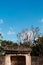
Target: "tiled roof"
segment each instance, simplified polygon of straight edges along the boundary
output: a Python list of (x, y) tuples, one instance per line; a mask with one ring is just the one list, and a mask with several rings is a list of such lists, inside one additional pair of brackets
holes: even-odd
[(25, 46), (12, 46), (9, 45), (5, 46), (4, 50), (8, 51), (9, 52), (10, 50), (10, 54), (12, 52), (18, 52), (16, 53), (20, 52), (18, 53), (24, 52), (22, 53), (26, 52), (30, 52), (31, 50), (31, 49)]

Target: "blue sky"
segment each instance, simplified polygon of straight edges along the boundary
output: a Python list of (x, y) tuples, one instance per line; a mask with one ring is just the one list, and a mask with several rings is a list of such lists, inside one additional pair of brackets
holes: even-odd
[(39, 26), (41, 34), (42, 32), (43, 34), (43, 0), (0, 0), (0, 31), (3, 35), (3, 39), (15, 41), (17, 40), (16, 35), (16, 34), (26, 28), (30, 29), (32, 25), (37, 26)]

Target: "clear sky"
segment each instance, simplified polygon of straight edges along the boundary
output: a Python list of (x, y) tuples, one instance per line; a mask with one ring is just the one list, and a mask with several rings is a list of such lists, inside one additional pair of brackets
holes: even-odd
[(0, 31), (3, 35), (3, 38), (9, 40), (16, 41), (16, 34), (26, 28), (29, 28), (30, 29), (32, 25), (37, 26), (39, 26), (41, 34), (42, 32), (43, 34), (43, 0), (0, 0)]

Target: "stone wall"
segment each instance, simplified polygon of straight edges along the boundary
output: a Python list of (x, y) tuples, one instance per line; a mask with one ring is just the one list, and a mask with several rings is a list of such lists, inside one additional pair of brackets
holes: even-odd
[(31, 65), (43, 65), (43, 56), (32, 56), (31, 59)]
[(0, 56), (0, 65), (5, 65), (5, 56)]
[[(31, 64), (29, 64), (29, 65), (43, 65), (43, 56), (30, 56), (31, 57)], [(0, 65), (5, 65), (5, 56), (0, 56)], [(29, 59), (27, 59), (28, 62), (25, 64), (28, 65), (27, 63), (30, 62), (29, 60), (30, 60), (30, 58), (28, 57)], [(9, 57), (7, 56), (8, 59)], [(26, 57), (27, 58), (27, 56)], [(6, 65), (7, 65), (7, 64)], [(9, 65), (10, 65), (10, 64)]]

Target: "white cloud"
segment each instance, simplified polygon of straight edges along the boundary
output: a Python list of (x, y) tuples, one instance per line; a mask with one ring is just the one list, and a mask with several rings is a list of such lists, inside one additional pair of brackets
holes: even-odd
[(9, 30), (7, 34), (10, 35), (14, 35), (16, 33), (13, 31)]
[(43, 18), (42, 17), (41, 22), (43, 22)]
[(10, 30), (13, 30), (13, 27), (10, 27)]
[(14, 28), (12, 27), (10, 27), (8, 32), (6, 33), (9, 35), (14, 35), (15, 33)]
[(3, 19), (0, 19), (0, 24), (3, 24), (4, 23)]

